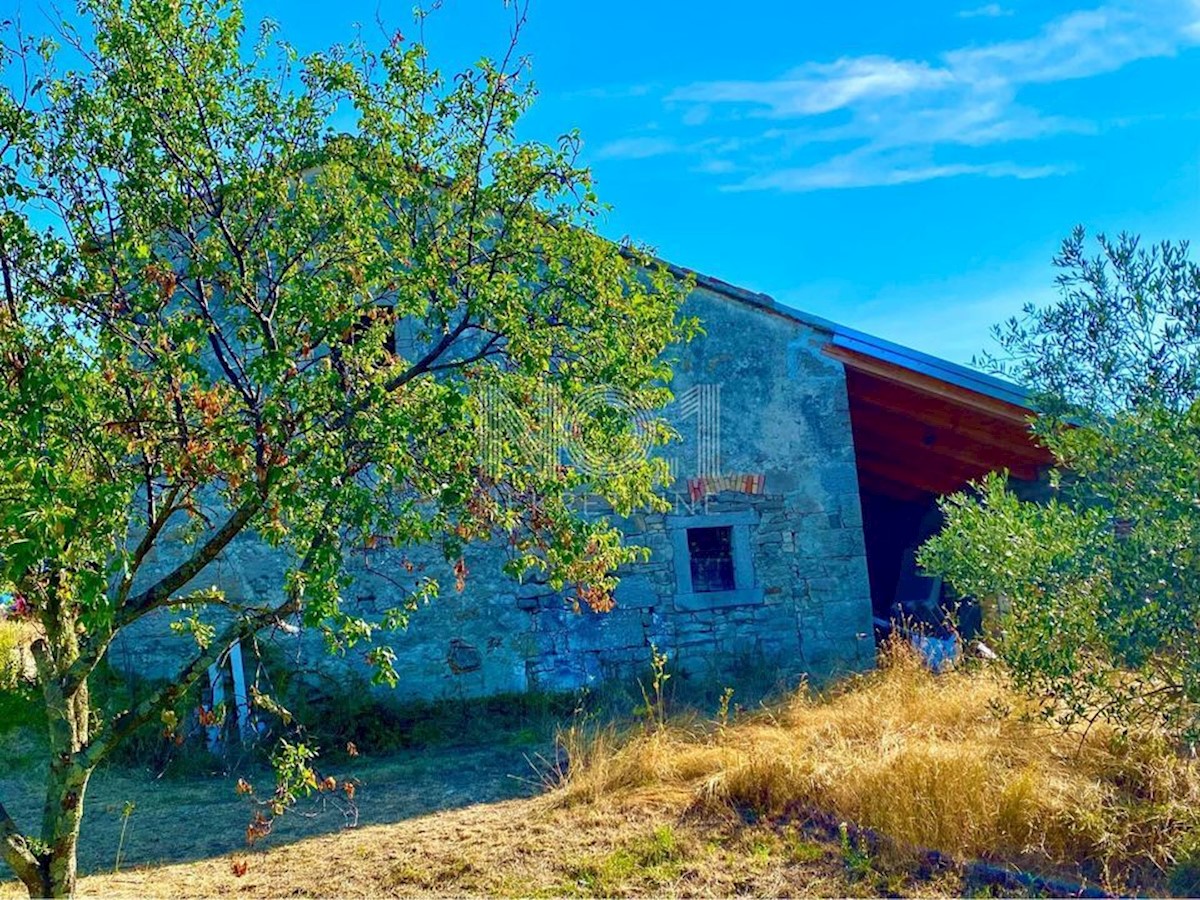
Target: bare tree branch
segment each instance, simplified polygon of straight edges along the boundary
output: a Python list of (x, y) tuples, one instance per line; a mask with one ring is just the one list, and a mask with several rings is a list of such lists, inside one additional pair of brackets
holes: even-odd
[(248, 499), (230, 515), (223, 525), (214, 533), (186, 560), (152, 586), (127, 600), (122, 606), (114, 622), (114, 630), (119, 630), (167, 601), (173, 593), (184, 586), (203, 570), (246, 526), (265, 505), (266, 493), (262, 492)]

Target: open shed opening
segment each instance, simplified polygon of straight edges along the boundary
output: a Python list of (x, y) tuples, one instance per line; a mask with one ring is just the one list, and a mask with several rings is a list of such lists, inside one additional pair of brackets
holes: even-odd
[(1048, 452), (1031, 438), (1028, 421), (1030, 414), (1020, 390), (1004, 382), (872, 338), (839, 335), (826, 352), (844, 364), (862, 510), (866, 552), (874, 613), (878, 621), (890, 621), (900, 604), (907, 615), (937, 619), (937, 607), (947, 601), (939, 583), (920, 572), (914, 558), (915, 549), (942, 526), (936, 498), (958, 491), (989, 472), (1007, 468), (1013, 480), (1035, 482), (1051, 460)]

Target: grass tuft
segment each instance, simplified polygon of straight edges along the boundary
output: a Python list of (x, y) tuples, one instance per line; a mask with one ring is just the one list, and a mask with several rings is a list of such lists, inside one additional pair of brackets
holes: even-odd
[(604, 897), (623, 896), (628, 892), (632, 881), (640, 886), (661, 890), (678, 881), (683, 874), (683, 865), (686, 855), (672, 827), (668, 825), (662, 825), (647, 834), (636, 836), (614, 850), (602, 856), (590, 856), (570, 867), (563, 889), (565, 894), (581, 893), (586, 896)]
[(1054, 730), (1038, 719), (995, 668), (933, 675), (905, 648), (893, 648), (879, 671), (860, 677), (823, 696), (800, 691), (778, 705), (724, 727), (699, 728), (695, 721), (621, 736), (611, 729), (560, 735), (570, 761), (555, 800), (563, 806), (621, 796), (658, 796), (665, 801), (685, 797), (693, 810), (732, 808), (760, 817), (786, 818), (817, 812), (876, 831), (902, 851), (934, 849), (961, 859), (990, 858), (1072, 872), (1113, 885), (1159, 883), (1200, 827), (1200, 769), (1156, 734), (1126, 735), (1100, 722), (1086, 736)]

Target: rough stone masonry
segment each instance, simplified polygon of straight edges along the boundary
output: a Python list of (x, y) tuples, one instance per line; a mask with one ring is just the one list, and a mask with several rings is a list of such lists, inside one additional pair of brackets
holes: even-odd
[[(502, 573), (499, 548), (479, 548), (466, 557), (469, 574), (464, 591), (455, 593), (453, 577), (444, 580), (442, 596), (413, 612), (407, 631), (379, 636), (394, 647), (401, 695), (405, 700), (575, 688), (647, 672), (652, 645), (667, 653), (675, 667), (698, 678), (727, 679), (746, 666), (787, 676), (805, 673), (817, 677), (870, 666), (874, 657), (872, 611), (845, 375), (842, 364), (820, 352), (830, 338), (819, 323), (775, 306), (767, 299), (704, 278), (686, 303), (685, 314), (699, 316), (705, 333), (675, 351), (673, 389), (677, 399), (665, 413), (683, 439), (668, 449), (678, 475), (670, 514), (637, 514), (621, 523), (630, 541), (650, 548), (650, 560), (623, 571), (612, 612), (575, 611), (560, 595), (537, 585), (519, 585)], [(204, 576), (236, 601), (279, 601), (287, 560), (253, 537), (236, 540)], [(120, 635), (110, 654), (116, 669), (151, 677), (172, 677), (189, 649), (189, 640), (170, 631), (166, 612)], [(379, 549), (356, 563), (349, 601), (370, 614), (397, 605), (400, 552)], [(325, 654), (318, 636), (301, 632), (268, 637), (294, 662), (334, 675), (366, 668), (360, 648), (332, 659)], [(704, 396), (709, 420), (685, 401)], [(148, 568), (147, 579), (172, 562), (164, 557)]]

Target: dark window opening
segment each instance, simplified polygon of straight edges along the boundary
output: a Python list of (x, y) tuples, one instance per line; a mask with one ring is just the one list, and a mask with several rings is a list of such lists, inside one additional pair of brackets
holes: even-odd
[(732, 552), (732, 528), (728, 526), (717, 527), (692, 528), (687, 530), (687, 537), (693, 592), (700, 593), (734, 590), (735, 586), (734, 562)]

